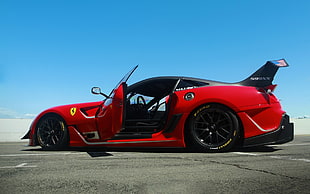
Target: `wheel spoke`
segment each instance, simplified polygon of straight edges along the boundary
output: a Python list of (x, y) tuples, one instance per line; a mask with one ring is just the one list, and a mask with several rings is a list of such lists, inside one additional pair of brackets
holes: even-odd
[(51, 136), (49, 135), (47, 136), (45, 136), (47, 137), (42, 139), (44, 144), (48, 146), (49, 145), (51, 145)]
[(210, 132), (209, 137), (209, 144), (213, 144), (212, 132), (211, 134)]
[(224, 140), (227, 138), (222, 135), (217, 131), (216, 133), (217, 135), (218, 136), (222, 138)]
[(209, 122), (207, 121), (206, 120), (203, 116), (204, 115), (200, 115), (200, 117), (202, 120), (203, 121), (199, 123), (206, 124)]
[(57, 142), (57, 135), (56, 137), (55, 135), (51, 137), (51, 140), (54, 146)]
[(222, 127), (219, 129), (223, 131), (227, 134), (231, 133), (227, 130), (226, 130)]
[(213, 122), (216, 123), (220, 120), (221, 114), (218, 112), (214, 112), (215, 116), (214, 117)]
[(49, 131), (45, 128), (40, 128), (39, 130), (41, 131), (39, 132), (43, 134), (41, 135), (48, 135), (49, 133)]
[(222, 118), (224, 119), (218, 119), (216, 122), (216, 124), (219, 124), (225, 121), (227, 121), (227, 118)]
[(54, 120), (50, 120), (52, 119), (48, 120), (49, 121), (49, 125), (50, 129), (55, 129), (54, 124)]
[(206, 130), (202, 130), (199, 134), (196, 135), (201, 139), (203, 139), (203, 136), (206, 134), (208, 134)]
[(206, 111), (206, 116), (209, 118), (210, 122), (213, 122), (213, 116), (209, 116), (211, 115), (207, 112)]
[(41, 125), (41, 127), (40, 128), (45, 131), (49, 131), (50, 128), (47, 122), (48, 121), (44, 121)]

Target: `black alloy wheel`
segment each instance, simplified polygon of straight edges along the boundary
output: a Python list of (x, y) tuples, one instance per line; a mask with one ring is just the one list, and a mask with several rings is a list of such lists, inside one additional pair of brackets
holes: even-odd
[(36, 134), (37, 136), (37, 140), (40, 146), (44, 149), (52, 150), (56, 149), (60, 149), (68, 144), (68, 131), (64, 121), (60, 116), (54, 115), (47, 115), (42, 118), (39, 122), (37, 126), (37, 130)]
[(214, 104), (208, 104), (200, 107), (193, 112), (188, 123), (187, 141), (189, 146), (190, 147), (200, 151), (207, 152), (217, 152), (226, 151), (232, 148), (238, 138), (239, 134), (239, 129), (238, 120), (235, 114), (231, 110), (226, 107), (222, 105)]

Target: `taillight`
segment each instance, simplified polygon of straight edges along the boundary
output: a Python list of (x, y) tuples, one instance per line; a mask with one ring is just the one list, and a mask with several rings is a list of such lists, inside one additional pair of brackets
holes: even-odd
[(278, 85), (270, 85), (266, 87), (265, 86), (265, 91), (268, 93), (272, 93), (275, 89), (277, 86)]
[(273, 92), (277, 86), (278, 85), (269, 85), (269, 86), (262, 88), (258, 88), (259, 93), (260, 92), (269, 94)]

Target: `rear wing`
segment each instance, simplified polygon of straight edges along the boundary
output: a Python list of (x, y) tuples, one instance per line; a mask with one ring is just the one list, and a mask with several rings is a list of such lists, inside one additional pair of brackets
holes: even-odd
[(276, 73), (280, 66), (281, 67), (285, 67), (289, 66), (285, 59), (281, 59), (277, 60), (267, 61), (265, 65), (264, 65), (254, 73), (250, 76), (244, 80), (238, 83), (239, 84), (245, 86), (262, 87), (266, 87), (273, 84), (272, 83), (272, 82)]

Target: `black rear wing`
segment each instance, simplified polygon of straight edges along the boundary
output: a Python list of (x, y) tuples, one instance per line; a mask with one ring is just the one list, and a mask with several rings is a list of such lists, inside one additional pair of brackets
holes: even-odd
[(266, 87), (273, 84), (272, 83), (272, 82), (276, 73), (280, 66), (281, 67), (286, 67), (289, 65), (288, 64), (285, 59), (281, 59), (277, 60), (267, 61), (265, 65), (264, 65), (254, 73), (250, 76), (237, 84), (245, 86), (262, 87)]

